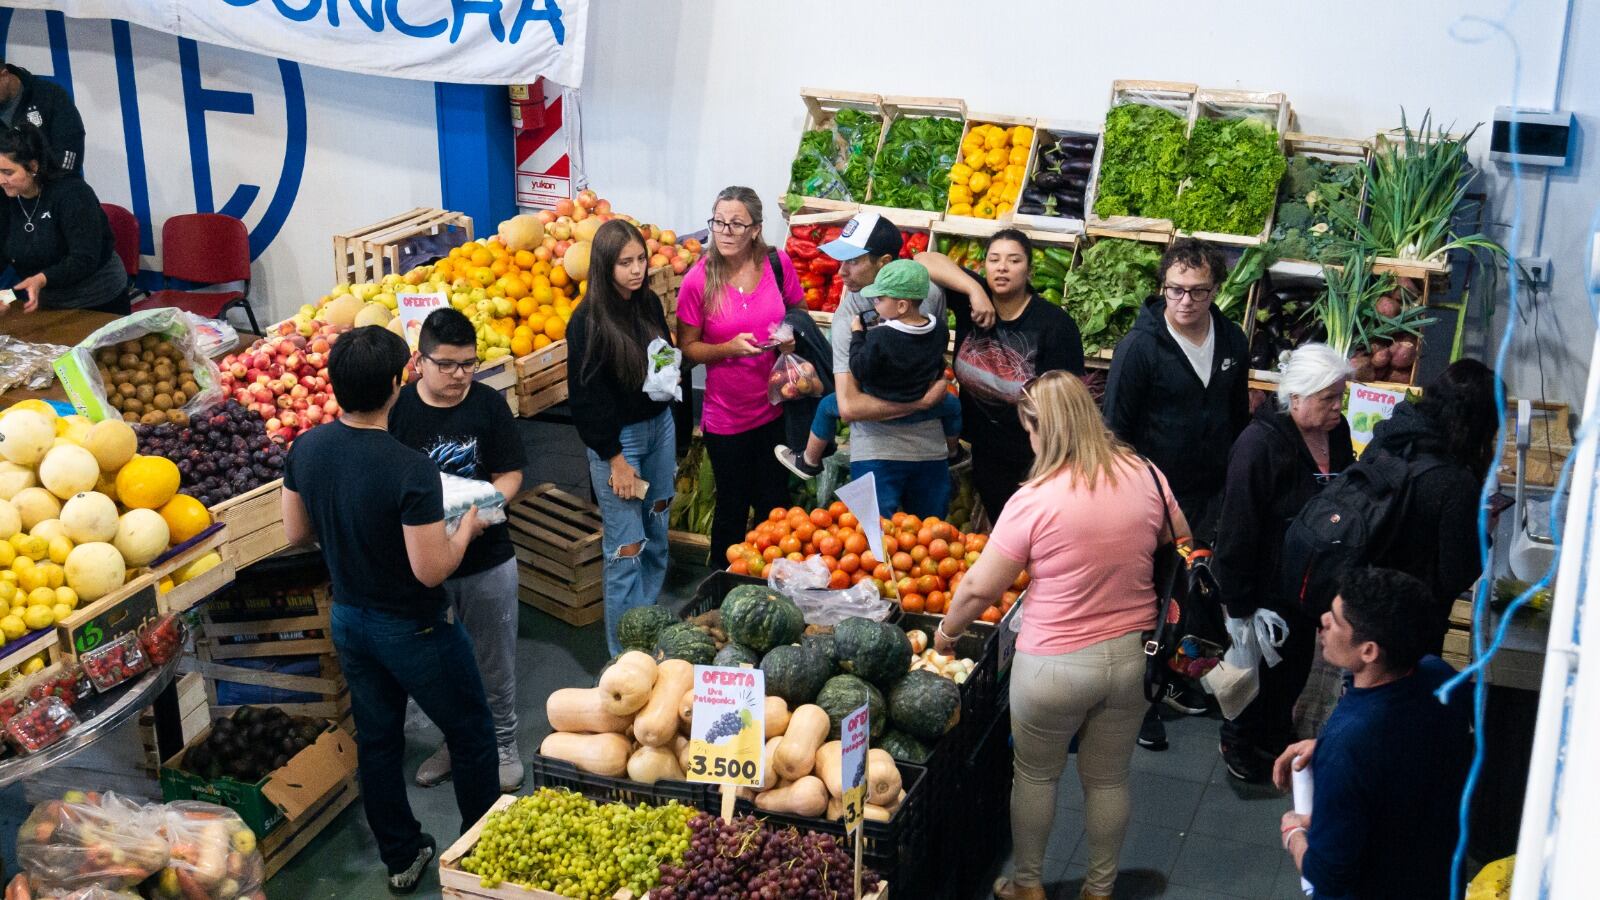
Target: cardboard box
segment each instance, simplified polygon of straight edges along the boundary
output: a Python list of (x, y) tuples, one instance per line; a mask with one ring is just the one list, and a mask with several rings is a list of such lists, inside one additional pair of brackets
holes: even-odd
[(194, 799), (226, 806), (236, 811), (258, 837), (264, 837), (282, 822), (297, 820), (326, 796), (336, 791), (357, 770), (357, 754), (353, 737), (331, 723), (315, 743), (300, 751), (283, 766), (270, 773), (258, 782), (249, 783), (226, 777), (207, 779), (179, 768), (186, 753), (210, 734), (210, 726), (179, 753), (163, 763), (160, 775), (163, 799), (167, 801)]

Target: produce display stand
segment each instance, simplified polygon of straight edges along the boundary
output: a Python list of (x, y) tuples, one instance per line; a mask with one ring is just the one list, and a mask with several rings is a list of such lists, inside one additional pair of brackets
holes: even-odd
[(601, 556), (601, 521), (596, 507), (545, 482), (524, 493), (507, 505), (506, 513), (518, 566), (520, 601), (578, 628), (603, 619), (603, 562)]
[(281, 477), (210, 508), (213, 519), (228, 526), (228, 539), (223, 552), (224, 560), (237, 571), (289, 547), (283, 523), (281, 508), (283, 483)]
[[(1133, 216), (1099, 216), (1094, 211), (1101, 180), (1101, 172), (1105, 150), (1103, 138), (1096, 150), (1092, 164), (1089, 184), (1085, 199), (1086, 225), (1088, 234), (1129, 237), (1153, 242), (1169, 240), (1174, 228), (1170, 219)], [(1192, 106), (1199, 85), (1178, 82), (1143, 80), (1115, 80), (1111, 85), (1110, 109), (1129, 103), (1138, 103), (1169, 111), (1188, 120), (1192, 117)]]
[(566, 400), (568, 396), (567, 355), (567, 341), (561, 340), (514, 360), (517, 381), (516, 392), (518, 403), (517, 415), (530, 418)]
[[(1284, 135), (1288, 128), (1290, 109), (1286, 96), (1279, 92), (1259, 92), (1232, 90), (1201, 89), (1196, 92), (1191, 108), (1187, 135), (1192, 135), (1196, 122), (1201, 119), (1232, 121), (1251, 119), (1270, 126), (1278, 136), (1278, 148), (1284, 150)], [(1238, 246), (1248, 246), (1263, 243), (1270, 237), (1276, 203), (1276, 191), (1267, 212), (1262, 229), (1252, 235), (1238, 235), (1219, 232), (1183, 232), (1179, 233), (1218, 244)], [(1186, 188), (1180, 186), (1179, 197)]]
[[(958, 98), (941, 98), (914, 96), (886, 96), (882, 98), (883, 121), (878, 148), (874, 155), (874, 171), (877, 167), (877, 158), (882, 152), (894, 121), (903, 117), (919, 118), (926, 117), (953, 118), (963, 123), (964, 133), (967, 110), (965, 101)], [(896, 208), (873, 203), (876, 198), (876, 187), (869, 181), (867, 204), (863, 204), (863, 208), (881, 212)], [(929, 217), (924, 228), (942, 216), (945, 203), (936, 211), (898, 210), (901, 214), (925, 215)]]
[(410, 242), (443, 234), (455, 245), (473, 240), (474, 232), (472, 218), (463, 213), (431, 208), (417, 208), (404, 213), (333, 237), (334, 279), (336, 283), (352, 284), (381, 281), (385, 274), (401, 274), (417, 263), (403, 258)]
[[(1024, 177), (1024, 191), (1033, 184), (1034, 178), (1039, 172), (1041, 156), (1045, 142), (1060, 136), (1069, 136), (1093, 139), (1096, 143), (1096, 154), (1098, 154), (1104, 122), (1092, 123), (1068, 120), (1054, 120), (1040, 118), (1035, 129), (1035, 138)], [(1086, 187), (1084, 215), (1078, 216), (1054, 216), (1013, 212), (1011, 220), (1017, 227), (1046, 232), (1065, 232), (1080, 235), (1085, 233), (1090, 195)]]
[[(964, 123), (961, 138), (962, 143), (976, 126), (987, 125), (1001, 126), (1008, 129), (1018, 126), (1028, 127), (1032, 133), (1028, 151), (1028, 159), (1030, 163), (1037, 151), (1039, 120), (1035, 117), (1029, 117), (1003, 114), (969, 113)], [(947, 197), (942, 219), (954, 222), (963, 222), (967, 220), (978, 223), (991, 223), (1008, 224), (1014, 220), (1014, 209), (991, 219), (977, 216), (955, 215), (950, 210), (952, 206)], [(1028, 162), (1024, 162), (1024, 184), (1026, 184)], [(958, 152), (958, 162), (962, 161)], [(1012, 201), (1014, 207), (1017, 201)]]
[[(1174, 240), (1174, 234), (1170, 232), (1152, 231), (1121, 231), (1098, 228), (1092, 224), (1088, 227), (1086, 236), (1079, 244), (1078, 264), (1081, 264), (1083, 251), (1101, 240), (1132, 240), (1164, 250)], [(1087, 368), (1109, 369), (1114, 354), (1112, 347), (1104, 347), (1093, 353), (1085, 351), (1085, 364)]]
[[(799, 95), (806, 108), (806, 116), (802, 126), (802, 133), (825, 128), (834, 133), (837, 147), (838, 138), (834, 120), (839, 110), (849, 108), (874, 116), (880, 123), (879, 145), (874, 148), (874, 158), (882, 143), (882, 136), (888, 125), (888, 117), (883, 106), (883, 99), (879, 94), (811, 88), (802, 88)], [(853, 212), (868, 198), (848, 201), (801, 195), (797, 199), (802, 207), (819, 210), (839, 210)]]

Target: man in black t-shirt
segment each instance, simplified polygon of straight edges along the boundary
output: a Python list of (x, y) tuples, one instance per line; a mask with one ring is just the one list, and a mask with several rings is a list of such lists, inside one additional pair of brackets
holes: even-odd
[[(389, 418), (389, 431), (404, 444), (426, 454), (442, 472), (490, 483), (509, 500), (519, 492), (526, 455), (505, 400), (489, 388), (472, 380), (477, 361), (476, 336), (469, 319), (454, 309), (439, 309), (425, 318), (415, 359), (420, 378), (403, 388)], [(515, 659), (518, 613), (518, 572), (507, 524), (490, 525), (468, 548), (460, 566), (443, 586), (454, 617), (462, 622), (473, 641), (477, 664), (495, 721), (501, 790), (509, 792), (519, 789), (525, 774), (516, 743)], [(431, 788), (449, 777), (451, 768), (449, 745), (442, 745), (418, 770), (415, 779), (418, 785)]]
[(411, 697), (442, 731), (453, 758), (456, 799), (464, 831), (481, 818), (499, 796), (493, 721), (465, 628), (447, 619), (443, 585), (485, 527), (472, 508), (462, 517), (455, 533), (446, 532), (441, 481), (433, 462), (387, 433), (388, 415), (397, 398), (408, 353), (403, 339), (383, 328), (370, 325), (347, 332), (334, 344), (329, 360), (331, 386), (344, 412), (338, 420), (301, 435), (288, 455), (281, 510), (290, 545), (320, 541), (333, 584), (332, 637), (349, 690), (356, 727), (361, 800), (387, 870), (390, 892), (411, 893), (434, 858), (436, 845), (411, 812), (402, 768), (407, 697)]

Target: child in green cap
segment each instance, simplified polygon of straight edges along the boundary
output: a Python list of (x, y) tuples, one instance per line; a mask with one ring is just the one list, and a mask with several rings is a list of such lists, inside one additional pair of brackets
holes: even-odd
[[(874, 307), (851, 323), (849, 369), (864, 393), (890, 402), (920, 401), (935, 378), (943, 378), (949, 335), (946, 325), (921, 313), (920, 305), (929, 292), (929, 275), (925, 265), (905, 259), (889, 262), (879, 271), (873, 283), (862, 290), (862, 296), (875, 300)], [(804, 451), (798, 454), (786, 445), (775, 446), (775, 454), (782, 464), (801, 478), (811, 479), (821, 472), (822, 453), (838, 431), (839, 416), (837, 393), (829, 393), (820, 401)], [(958, 439), (962, 425), (959, 399), (953, 394), (947, 394), (939, 406), (888, 421), (908, 424), (935, 418), (941, 419), (952, 466), (965, 461)]]

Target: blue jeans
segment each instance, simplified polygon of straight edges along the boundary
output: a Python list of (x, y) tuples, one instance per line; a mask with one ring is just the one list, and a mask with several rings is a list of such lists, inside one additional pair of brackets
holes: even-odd
[(874, 474), (880, 515), (887, 518), (897, 511), (909, 512), (919, 517), (935, 516), (942, 517), (946, 515), (951, 494), (949, 464), (945, 459), (925, 461), (852, 460), (850, 470), (851, 480), (863, 478), (869, 473)]
[[(885, 421), (900, 424), (913, 424), (937, 418), (942, 420), (942, 431), (947, 438), (960, 436), (962, 426), (962, 415), (959, 399), (954, 395), (947, 393), (938, 406)], [(833, 441), (837, 435), (840, 417), (837, 393), (831, 393), (820, 399), (811, 430), (814, 435), (826, 441)]]
[(481, 818), (500, 795), (497, 750), (493, 722), (468, 635), (461, 624), (448, 622), (442, 609), (433, 620), (420, 620), (335, 602), (331, 617), (333, 640), (350, 693), (356, 728), (361, 801), (387, 870), (391, 874), (406, 870), (422, 846), (420, 825), (411, 811), (403, 768), (407, 696), (415, 699), (424, 713), (443, 731), (450, 753), (453, 784), (464, 831)]
[[(620, 437), (623, 458), (649, 486), (644, 500), (622, 500), (609, 487), (610, 462), (599, 457), (592, 449), (587, 449), (592, 487), (598, 500), (603, 526), (602, 538), (605, 618), (608, 646), (613, 657), (623, 651), (616, 637), (617, 620), (629, 609), (655, 603), (664, 582), (668, 564), (668, 513), (675, 488), (675, 429), (670, 408), (652, 419), (623, 427)], [(638, 543), (638, 552), (624, 556), (619, 549)]]

